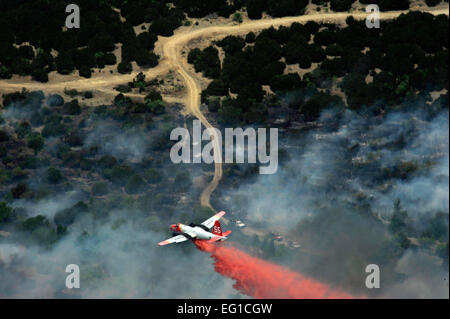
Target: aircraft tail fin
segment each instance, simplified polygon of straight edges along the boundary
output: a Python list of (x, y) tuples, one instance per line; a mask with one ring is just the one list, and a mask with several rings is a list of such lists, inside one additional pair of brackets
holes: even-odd
[(214, 224), (212, 233), (219, 236), (222, 236), (222, 231), (220, 223), (217, 219)]

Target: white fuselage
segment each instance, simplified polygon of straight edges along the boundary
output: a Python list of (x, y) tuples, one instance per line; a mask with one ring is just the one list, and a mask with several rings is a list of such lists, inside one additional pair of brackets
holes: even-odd
[(209, 240), (215, 237), (217, 237), (218, 236), (210, 232), (206, 231), (200, 227), (197, 226), (193, 227), (187, 225), (181, 224), (178, 225), (178, 226), (181, 232), (182, 233), (187, 234), (189, 237), (193, 232), (196, 236), (195, 237), (196, 239)]

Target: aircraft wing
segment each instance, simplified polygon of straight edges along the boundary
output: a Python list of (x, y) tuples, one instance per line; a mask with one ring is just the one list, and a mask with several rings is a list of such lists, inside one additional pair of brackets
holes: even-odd
[(168, 244), (177, 243), (183, 242), (187, 240), (188, 239), (184, 236), (182, 235), (179, 235), (172, 237), (157, 244), (160, 246), (163, 246)]
[(202, 225), (203, 225), (210, 229), (214, 226), (215, 221), (219, 220), (219, 219), (226, 214), (224, 213), (226, 212), (222, 211), (220, 212), (208, 219), (203, 222)]

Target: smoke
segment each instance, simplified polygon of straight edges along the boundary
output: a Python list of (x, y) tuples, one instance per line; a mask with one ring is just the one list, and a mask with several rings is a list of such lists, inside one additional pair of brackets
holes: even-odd
[(105, 120), (101, 121), (96, 121), (86, 137), (84, 143), (86, 147), (96, 146), (100, 148), (98, 152), (113, 156), (121, 160), (132, 160), (137, 162), (142, 160), (145, 155), (149, 139), (147, 135), (135, 130), (123, 130), (118, 123), (114, 123), (114, 121), (108, 121)]
[[(78, 128), (83, 145), (69, 148), (93, 162), (91, 169), (85, 170), (77, 166), (62, 165), (57, 155), (58, 147), (63, 142), (60, 137), (46, 138), (44, 149), (37, 156), (48, 161), (35, 169), (27, 169), (28, 178), (20, 181), (26, 183), (32, 196), (12, 200), (7, 204), (14, 209), (13, 221), (0, 226), (0, 298), (247, 298), (232, 287), (233, 281), (223, 277), (213, 271), (212, 260), (189, 243), (161, 248), (157, 243), (172, 236), (167, 226), (175, 222), (192, 220), (194, 206), (204, 185), (192, 185), (193, 179), (205, 174), (204, 168), (190, 165), (176, 165), (170, 162), (167, 144), (170, 143), (167, 133), (172, 126), (179, 126), (183, 119), (174, 107), (173, 114), (152, 117), (152, 121), (135, 124), (99, 116), (92, 113), (97, 109), (83, 109), (82, 114), (71, 117), (72, 121), (66, 123), (67, 127)], [(159, 182), (149, 182), (142, 193), (130, 195), (122, 188), (103, 177), (96, 163), (103, 154), (114, 155), (119, 162), (130, 166), (137, 173), (144, 177), (147, 169), (152, 168), (160, 174)], [(55, 215), (71, 209), (79, 201), (83, 201), (90, 209), (76, 214), (76, 218), (67, 223), (67, 232), (48, 245), (42, 239), (52, 239), (56, 232)], [(64, 285), (68, 274), (65, 270), (68, 264), (78, 264), (80, 271), (80, 289), (69, 289)], [(5, 126), (19, 119), (29, 119), (30, 115), (25, 105), (18, 103), (8, 109)], [(48, 224), (31, 231), (24, 231), (21, 227), (26, 219), (43, 214), (48, 220)], [(49, 184), (46, 179), (46, 171), (49, 166), (57, 167), (64, 174), (64, 181), (56, 185)], [(108, 184), (108, 193), (103, 196), (92, 196), (92, 185), (100, 182)], [(16, 184), (17, 180), (1, 186), (6, 192)], [(98, 152), (90, 152), (89, 147), (99, 146)], [(190, 173), (181, 177), (177, 179), (179, 173)], [(7, 110), (1, 110), (3, 116)]]
[(215, 262), (215, 271), (224, 276), (235, 280), (234, 288), (239, 291), (249, 296), (256, 298), (273, 298), (296, 299), (349, 299), (354, 297), (346, 293), (292, 271), (280, 266), (250, 255), (235, 247), (229, 246), (224, 243), (216, 244), (211, 244), (204, 241), (196, 241), (195, 243), (200, 250), (210, 253)]
[(401, 295), (401, 298), (425, 298), (427, 299), (448, 297), (449, 290), (448, 283), (448, 273), (441, 267), (439, 258), (422, 251), (417, 251), (408, 249), (396, 265), (396, 271), (406, 278), (394, 284), (383, 297), (388, 298), (397, 298)]
[[(240, 298), (239, 294), (232, 288), (232, 281), (211, 272), (212, 264), (211, 260), (188, 243), (184, 246), (178, 246), (161, 248), (155, 244), (168, 236), (165, 232), (157, 232), (126, 223), (117, 228), (112, 220), (103, 225), (87, 226), (96, 223), (89, 217), (71, 229), (71, 233), (49, 250), (34, 246), (25, 247), (17, 244), (0, 244), (0, 297), (15, 298), (232, 298)], [(80, 268), (80, 289), (69, 290), (65, 286), (66, 273), (64, 268), (70, 264), (77, 264)], [(121, 215), (116, 211), (114, 216)]]
[[(355, 194), (359, 193), (371, 198), (371, 204), (377, 212), (391, 211), (394, 200), (398, 198), (413, 217), (426, 214), (430, 211), (448, 211), (448, 178), (449, 174), (448, 153), (448, 112), (444, 112), (429, 122), (424, 122), (425, 115), (415, 112), (406, 113), (400, 112), (390, 114), (385, 118), (366, 118), (348, 110), (338, 122), (335, 113), (331, 111), (322, 115), (323, 126), (314, 130), (303, 136), (282, 136), (281, 147), (289, 152), (291, 159), (277, 174), (260, 177), (252, 183), (244, 183), (229, 192), (231, 209), (244, 212), (248, 219), (255, 222), (263, 222), (269, 220), (273, 224), (284, 227), (295, 224), (310, 213), (318, 202), (329, 203), (334, 200), (345, 201), (355, 201)], [(396, 170), (401, 172), (403, 168), (413, 170), (410, 178), (391, 178), (388, 174)], [(247, 197), (245, 201), (233, 200), (243, 196)], [(388, 178), (382, 176), (384, 172)]]
[[(168, 142), (158, 122), (144, 133), (123, 127), (119, 122), (100, 119), (80, 128), (84, 149), (98, 145), (101, 149), (95, 160), (103, 154), (115, 155), (119, 160), (134, 162), (132, 166), (140, 172), (149, 165), (157, 169), (163, 177), (157, 185), (149, 185), (147, 192), (139, 196), (158, 201), (157, 208), (141, 209), (133, 196), (124, 196), (120, 188), (107, 199), (93, 197), (88, 214), (78, 216), (67, 232), (52, 248), (31, 244), (26, 234), (12, 228), (7, 238), (0, 232), (0, 296), (10, 298), (100, 298), (242, 298), (246, 296), (268, 298), (350, 298), (357, 296), (406, 298), (448, 297), (448, 270), (443, 267), (441, 258), (416, 246), (393, 258), (388, 253), (396, 247), (384, 223), (391, 215), (393, 202), (398, 198), (411, 217), (421, 226), (422, 218), (433, 216), (437, 212), (448, 213), (448, 112), (444, 111), (432, 119), (416, 111), (391, 113), (382, 117), (365, 117), (349, 111), (338, 116), (331, 111), (323, 114), (319, 127), (308, 132), (280, 135), (280, 146), (288, 151), (290, 159), (280, 164), (277, 174), (241, 179), (233, 185), (233, 190), (225, 191), (222, 185), (214, 194), (214, 206), (234, 214), (246, 223), (266, 233), (276, 230), (300, 243), (303, 247), (278, 258), (275, 264), (250, 255), (235, 247), (227, 245), (203, 247), (214, 259), (188, 244), (162, 248), (155, 245), (172, 234), (165, 231), (168, 224), (179, 221), (189, 222), (194, 215), (192, 211), (204, 184), (174, 193), (176, 173), (188, 171), (194, 176), (204, 176), (206, 166), (174, 165), (167, 161), (169, 151), (163, 148), (156, 153), (152, 149), (156, 141)], [(43, 199), (19, 199), (10, 204), (18, 211), (25, 210), (20, 219), (40, 214), (46, 216), (54, 228), (53, 215), (72, 206), (79, 200), (87, 200), (92, 182), (105, 181), (94, 169), (91, 176), (81, 170), (63, 167), (73, 187), (70, 193), (56, 189)], [(381, 269), (381, 290), (368, 292), (364, 285), (366, 264), (377, 263)], [(81, 290), (68, 290), (65, 286), (65, 267), (71, 263), (79, 264), (81, 273)], [(27, 181), (31, 190), (50, 187), (42, 183), (45, 167), (36, 169)], [(29, 118), (29, 113), (16, 104), (16, 109), (6, 116), (7, 121)], [(42, 156), (46, 158), (56, 140), (47, 139)], [(152, 164), (143, 163), (147, 156), (153, 157)], [(238, 232), (233, 232), (232, 240), (240, 241)]]
[(10, 205), (14, 208), (24, 209), (27, 217), (32, 217), (38, 215), (46, 216), (49, 220), (53, 220), (55, 214), (63, 210), (71, 207), (78, 202), (81, 198), (81, 194), (76, 191), (72, 191), (64, 193), (58, 195), (58, 200), (55, 200), (55, 198), (44, 198), (40, 200), (36, 201), (32, 201), (23, 199), (16, 200)]
[[(432, 250), (425, 253), (435, 258), (425, 258), (420, 262), (413, 262), (420, 255), (412, 254), (406, 258), (412, 248), (404, 251), (397, 248), (395, 240), (389, 230), (389, 223), (396, 200), (400, 200), (401, 206), (408, 214), (417, 232), (411, 240), (414, 249), (427, 250), (418, 241), (429, 220), (438, 213), (449, 214), (449, 158), (448, 111), (444, 110), (432, 118), (427, 113), (415, 110), (390, 112), (379, 116), (360, 114), (349, 111), (341, 113), (330, 110), (323, 113), (315, 128), (304, 131), (289, 130), (281, 134), (279, 144), (289, 155), (289, 159), (281, 163), (277, 174), (266, 176), (256, 176), (252, 179), (232, 181), (215, 195), (214, 205), (231, 212), (250, 227), (280, 232), (287, 241), (295, 240), (303, 247), (297, 252), (289, 252), (283, 257), (278, 258), (277, 262), (289, 264), (290, 268), (357, 294), (367, 294), (371, 297), (393, 297), (402, 298), (409, 296), (426, 298), (435, 287), (439, 287), (433, 295), (442, 298), (448, 297), (447, 280), (448, 272), (443, 261)], [(376, 262), (382, 270), (382, 289), (368, 291), (364, 284), (366, 266)], [(407, 260), (411, 267), (407, 273), (401, 272), (403, 260)], [(421, 264), (426, 264), (429, 270), (419, 276)]]
[[(34, 91), (32, 92), (22, 91), (22, 94), (21, 94), (7, 104), (7, 107), (2, 108), (2, 118), (9, 120), (29, 120), (34, 112), (39, 110), (44, 99), (44, 95), (42, 91)], [(5, 101), (2, 102), (5, 103)]]

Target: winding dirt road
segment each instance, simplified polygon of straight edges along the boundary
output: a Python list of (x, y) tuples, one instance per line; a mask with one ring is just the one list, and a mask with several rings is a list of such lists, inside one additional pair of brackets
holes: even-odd
[[(259, 20), (246, 22), (238, 25), (231, 22), (224, 25), (204, 27), (184, 27), (177, 29), (174, 35), (170, 37), (159, 37), (154, 50), (162, 57), (157, 67), (144, 71), (147, 80), (166, 73), (170, 70), (175, 70), (184, 80), (188, 91), (184, 101), (187, 111), (199, 119), (206, 128), (213, 128), (200, 110), (200, 98), (201, 88), (198, 80), (200, 76), (194, 72), (182, 55), (183, 49), (187, 50), (187, 45), (194, 39), (210, 39), (219, 36), (244, 34), (252, 31), (256, 31), (273, 26), (289, 25), (294, 22), (305, 23), (309, 21), (335, 23), (343, 23), (350, 15), (357, 20), (365, 19), (368, 14), (364, 12), (344, 13), (309, 14), (301, 16)], [(138, 72), (124, 75), (116, 74), (97, 74), (88, 79), (82, 78), (68, 79), (58, 75), (55, 80), (48, 83), (42, 83), (22, 79), (0, 80), (0, 92), (11, 92), (26, 88), (30, 90), (41, 90), (48, 93), (63, 92), (64, 88), (75, 89), (80, 91), (87, 90), (95, 90), (107, 93), (113, 96), (117, 94), (113, 87), (133, 80)], [(216, 162), (214, 176), (202, 193), (200, 199), (201, 205), (211, 207), (210, 196), (217, 186), (222, 177), (222, 164), (217, 161), (220, 151), (218, 139), (213, 139), (213, 143)], [(393, 19), (409, 11), (397, 11), (393, 12), (380, 12), (380, 20), (386, 20)], [(449, 14), (449, 7), (435, 9), (431, 8), (422, 10), (436, 15)]]

